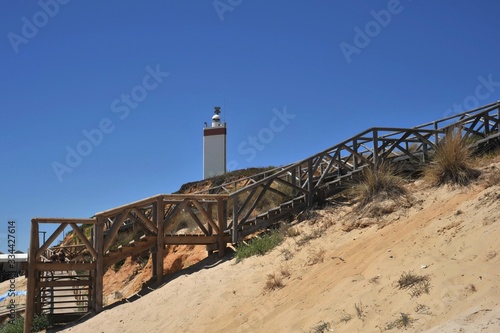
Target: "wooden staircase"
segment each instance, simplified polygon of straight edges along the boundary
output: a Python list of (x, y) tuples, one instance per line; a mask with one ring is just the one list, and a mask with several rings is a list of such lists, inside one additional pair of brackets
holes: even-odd
[(305, 209), (307, 205), (306, 206), (305, 196), (301, 196), (285, 202), (267, 211), (247, 220), (239, 226), (239, 237), (245, 237), (254, 233), (265, 229), (284, 220)]
[[(38, 297), (34, 300), (38, 313), (49, 315), (52, 322), (56, 323), (67, 322), (77, 319), (89, 311), (91, 296), (92, 281), (91, 274), (87, 273), (77, 273), (74, 271), (54, 270), (52, 271), (44, 271), (39, 280), (39, 290)], [(63, 264), (71, 268), (71, 264)], [(61, 269), (61, 264), (57, 268)]]
[(127, 244), (118, 246), (116, 249), (111, 249), (106, 252), (104, 258), (104, 265), (108, 267), (113, 264), (128, 257), (136, 255), (148, 250), (156, 245), (156, 236), (142, 236), (138, 241), (132, 240)]
[[(153, 260), (153, 273), (158, 282), (162, 281), (165, 244), (195, 244), (206, 245), (209, 252), (215, 250), (223, 257), (227, 243), (237, 243), (246, 237), (287, 219), (297, 213), (313, 206), (316, 201), (344, 188), (346, 182), (357, 177), (365, 167), (377, 167), (382, 162), (418, 166), (429, 162), (432, 153), (443, 138), (452, 130), (461, 132), (463, 138), (472, 142), (470, 146), (478, 152), (482, 152), (500, 144), (500, 101), (459, 114), (411, 128), (371, 128), (303, 160), (224, 184), (193, 194), (161, 194), (95, 214), (92, 218), (84, 219), (62, 218), (34, 218), (32, 221), (28, 268), (28, 285), (25, 328), (26, 333), (30, 331), (33, 316), (48, 311), (60, 311), (66, 308), (96, 312), (102, 311), (103, 276), (105, 268), (125, 258), (150, 250)], [(75, 263), (44, 263), (43, 254), (56, 239), (66, 226), (70, 226), (83, 244), (80, 250), (86, 251), (88, 261)], [(143, 228), (146, 236), (115, 248), (111, 246), (121, 228), (130, 228), (137, 224)], [(180, 218), (190, 220), (198, 233), (188, 234), (177, 234), (168, 232), (170, 226), (175, 226), (174, 221)], [(44, 244), (40, 245), (39, 234), (39, 223), (54, 223), (60, 225)], [(55, 299), (67, 297), (65, 288), (88, 290), (86, 300), (75, 305), (72, 300)], [(89, 271), (88, 276), (59, 276), (54, 272), (61, 271)], [(92, 237), (87, 237), (78, 226), (91, 225), (93, 229)], [(276, 197), (272, 201), (278, 203), (274, 208), (265, 202), (268, 193)], [(67, 318), (68, 313), (60, 313)]]

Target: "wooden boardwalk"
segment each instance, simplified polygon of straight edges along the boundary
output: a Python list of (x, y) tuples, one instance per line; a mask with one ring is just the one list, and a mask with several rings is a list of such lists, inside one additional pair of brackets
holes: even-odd
[[(446, 134), (452, 130), (459, 131), (475, 151), (484, 151), (500, 143), (500, 101), (479, 108), (412, 128), (371, 128), (301, 161), (226, 183), (195, 194), (161, 194), (99, 213), (88, 219), (56, 218), (34, 218), (32, 222), (28, 269), (28, 282), (25, 333), (30, 331), (33, 316), (53, 308), (56, 321), (64, 322), (72, 319), (77, 309), (79, 314), (89, 312), (97, 313), (102, 310), (103, 277), (105, 268), (127, 257), (149, 251), (153, 259), (153, 274), (159, 282), (164, 278), (163, 260), (166, 244), (193, 244), (206, 245), (209, 253), (216, 251), (223, 257), (227, 243), (236, 244), (245, 237), (288, 218), (344, 187), (346, 182), (356, 176), (365, 167), (376, 167), (382, 162), (399, 164), (410, 169), (429, 162), (433, 152)], [(46, 251), (66, 227), (71, 227), (81, 244), (73, 249), (76, 256), (69, 263), (50, 263), (43, 260)], [(114, 246), (120, 230), (131, 227), (141, 229), (142, 236), (118, 247)], [(39, 226), (42, 222), (58, 224), (56, 231), (43, 244), (39, 244)], [(70, 271), (79, 272), (78, 276), (48, 279), (47, 276), (56, 276), (56, 271)], [(65, 289), (78, 290), (80, 299), (75, 303), (69, 295), (62, 293)], [(49, 303), (45, 302), (49, 287), (57, 294)], [(91, 225), (91, 236), (85, 235), (80, 226)], [(69, 298), (68, 303), (56, 303), (55, 299)], [(60, 312), (65, 306), (73, 312)]]

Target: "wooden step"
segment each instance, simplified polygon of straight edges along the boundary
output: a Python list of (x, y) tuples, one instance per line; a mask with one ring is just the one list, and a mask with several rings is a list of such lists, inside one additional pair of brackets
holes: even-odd
[(281, 212), (281, 207), (275, 207), (277, 208), (273, 208), (268, 211), (268, 214), (271, 215), (279, 215)]
[(246, 222), (241, 225), (248, 226), (252, 226), (256, 225), (257, 222), (255, 218), (253, 218), (246, 221)]
[(255, 217), (256, 220), (265, 220), (269, 218), (267, 211), (266, 213), (260, 214)]
[(109, 255), (114, 253), (121, 252), (121, 249), (110, 249), (106, 251), (105, 255)]
[(299, 198), (294, 198), (293, 201), (293, 207), (294, 207), (299, 204), (305, 203), (305, 197), (297, 197)]
[(135, 241), (133, 240), (131, 241), (127, 244), (120, 245), (118, 248), (132, 248), (136, 246), (135, 243)]
[(148, 236), (144, 235), (142, 235), (139, 240), (139, 242), (147, 242), (149, 241)]

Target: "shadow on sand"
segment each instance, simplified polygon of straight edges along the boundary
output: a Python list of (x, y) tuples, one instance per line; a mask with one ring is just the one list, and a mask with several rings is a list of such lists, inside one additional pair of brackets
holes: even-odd
[[(155, 277), (144, 283), (140, 291), (134, 295), (116, 302), (108, 306), (103, 307), (103, 311), (109, 310), (126, 303), (131, 303), (143, 297), (153, 291), (160, 288), (174, 280), (182, 276), (189, 275), (200, 271), (218, 266), (220, 264), (233, 259), (234, 253), (231, 248), (226, 248), (226, 254), (223, 258), (219, 258), (216, 253), (209, 255), (208, 257), (197, 263), (188, 267), (173, 273), (166, 275), (161, 282), (157, 282)], [(93, 313), (87, 313), (77, 320), (70, 323), (55, 326), (46, 330), (47, 333), (53, 333), (76, 326), (97, 315)]]

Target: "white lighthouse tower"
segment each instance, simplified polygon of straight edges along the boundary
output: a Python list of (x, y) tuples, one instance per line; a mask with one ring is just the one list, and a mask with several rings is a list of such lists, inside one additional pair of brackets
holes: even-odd
[(219, 114), (220, 114), (220, 107), (216, 106), (214, 112), (212, 119), (211, 127), (206, 126), (203, 131), (203, 175), (204, 179), (223, 174), (226, 172), (226, 123), (221, 121)]

